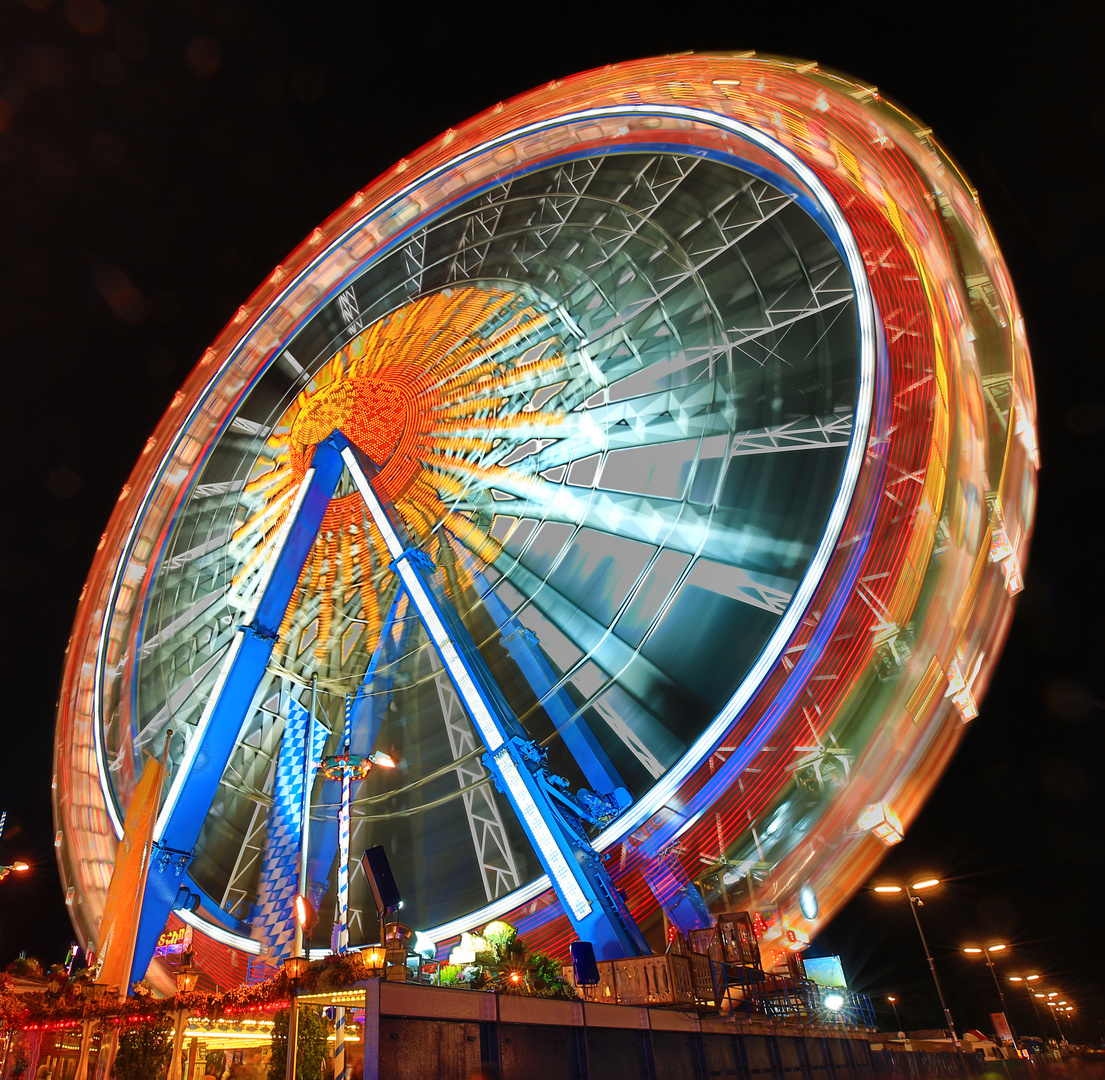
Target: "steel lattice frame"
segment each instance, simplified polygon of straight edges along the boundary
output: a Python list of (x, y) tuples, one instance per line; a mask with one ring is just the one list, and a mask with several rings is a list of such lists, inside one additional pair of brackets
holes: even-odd
[[(285, 505), (264, 495), (259, 466), (293, 418), (345, 377), (330, 360), (409, 310), (415, 320), (463, 288), (480, 293), (484, 340), (517, 332), (523, 308), (546, 328), (499, 350), (500, 406), (454, 405), (469, 442), (433, 452), (442, 515), (425, 541), (451, 597), (509, 696), (552, 722), (544, 741), (565, 740), (588, 783), (629, 775), (633, 804), (592, 840), (638, 923), (676, 902), (656, 892), (654, 865), (718, 905), (779, 909), (765, 939), (797, 945), (860, 884), (884, 850), (863, 823), (889, 805), (907, 827), (956, 746), (993, 670), (1025, 561), (1034, 505), (1036, 456), (1032, 381), (1021, 319), (1005, 267), (970, 188), (927, 131), (872, 90), (808, 64), (744, 55), (647, 60), (576, 76), (496, 107), (417, 152), (357, 195), (274, 271), (202, 358), (148, 443), (104, 535), (78, 611), (59, 708), (55, 782), (60, 864), (81, 939), (95, 942), (115, 844), (141, 750), (159, 751), (167, 724), (194, 733), (223, 658), (252, 602)], [(279, 700), (313, 675), (336, 702), (354, 687), (397, 589), (363, 519), (344, 511), (335, 538), (305, 573), (198, 840), (186, 884), (203, 898), (194, 924), (248, 951), (248, 925), (280, 737)], [(421, 630), (397, 624), (370, 694), (374, 734), (396, 707), (431, 687), (442, 760), (407, 777), (460, 806), (472, 847), (472, 904), (425, 929), (443, 941), (499, 915), (518, 923), (531, 944), (560, 949), (571, 931), (507, 806), (487, 783), (474, 730)], [(682, 596), (720, 596), (747, 614), (717, 625), (762, 627), (685, 724), (659, 702), (694, 697), (658, 643)], [(836, 492), (827, 509), (794, 509), (810, 536), (749, 503), (744, 526), (724, 517), (728, 476), (818, 476)], [(589, 608), (564, 580), (575, 549), (539, 547), (554, 530), (618, 538), (614, 564), (651, 545), (625, 586)], [(675, 497), (631, 486), (644, 447), (686, 459)], [(355, 846), (404, 816), (387, 791), (365, 787), (353, 825)], [(587, 771), (591, 744), (570, 733), (579, 716), (606, 740)], [(435, 889), (429, 855), (410, 867), (421, 896)], [(633, 636), (634, 605), (656, 585), (661, 596)], [(809, 364), (808, 409), (785, 378)], [(786, 407), (748, 406), (769, 385)], [(819, 898), (813, 915), (798, 904), (800, 886)], [(170, 754), (179, 778), (190, 760), (184, 747)], [(589, 459), (615, 483), (587, 481)], [(428, 720), (416, 710), (410, 723), (428, 740)]]

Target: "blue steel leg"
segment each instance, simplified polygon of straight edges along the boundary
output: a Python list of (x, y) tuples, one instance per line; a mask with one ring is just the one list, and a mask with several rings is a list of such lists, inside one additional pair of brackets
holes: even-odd
[(548, 792), (549, 780), (540, 749), (531, 742), (511, 710), (457, 612), (445, 596), (432, 563), (424, 552), (412, 545), (393, 509), (389, 513), (370, 483), (377, 470), (357, 448), (347, 443), (341, 454), (394, 561), (392, 565), (437, 650), (461, 701), (488, 751), (483, 760), (510, 801), (580, 938), (592, 942), (597, 956), (604, 959), (647, 954), (650, 950), (578, 823), (565, 816)]
[(709, 928), (714, 922), (706, 904), (697, 888), (670, 854), (644, 858), (642, 862), (642, 876), (667, 915), (670, 922), (686, 935), (690, 930)]
[(155, 843), (139, 920), (130, 982), (143, 978), (157, 942), (174, 903), (197, 840), (244, 722), (255, 706), (254, 700), (277, 638), (277, 632), (343, 469), (339, 446), (330, 438), (316, 447), (311, 465), (290, 511), (252, 618), (237, 630), (199, 724), (192, 733), (155, 827)]
[(617, 770), (564, 688), (557, 686), (558, 677), (541, 649), (536, 635), (515, 620), (511, 611), (488, 584), (485, 578), (475, 567), (474, 560), (461, 554), (465, 569), (472, 576), (486, 609), (500, 630), (501, 642), (524, 676), (561, 737), (566, 748), (583, 771), (589, 785), (595, 791), (609, 795), (625, 785)]
[[(399, 589), (382, 626), (378, 642), (367, 667), (365, 674), (350, 705), (346, 728), (351, 753), (365, 757), (369, 756), (375, 748), (390, 697), (392, 677), (390, 673), (378, 677), (380, 665), (386, 667), (402, 654), (411, 630), (411, 620), (400, 621), (396, 627), (398, 610), (405, 601), (405, 594)], [(312, 854), (308, 870), (308, 879), (316, 889), (326, 890), (338, 850), (338, 824), (336, 814), (328, 812), (321, 820), (312, 820), (310, 827), (310, 850)], [(342, 782), (338, 780), (324, 780), (319, 802), (332, 808), (340, 802)]]
[[(614, 766), (563, 688), (553, 689), (558, 681), (555, 673), (539, 647), (536, 635), (515, 620), (511, 611), (490, 587), (471, 558), (462, 553), (465, 570), (470, 573), (489, 613), (502, 632), (502, 643), (523, 673), (593, 788), (608, 793), (624, 785)], [(703, 929), (712, 925), (713, 919), (698, 889), (671, 857), (660, 856), (644, 862), (643, 877), (673, 925), (685, 934), (694, 929)]]

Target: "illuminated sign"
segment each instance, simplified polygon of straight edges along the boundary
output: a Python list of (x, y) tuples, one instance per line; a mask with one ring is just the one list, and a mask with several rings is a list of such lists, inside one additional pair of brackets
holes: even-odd
[(191, 948), (193, 930), (191, 926), (183, 926), (173, 929), (167, 929), (159, 936), (153, 956), (177, 955)]

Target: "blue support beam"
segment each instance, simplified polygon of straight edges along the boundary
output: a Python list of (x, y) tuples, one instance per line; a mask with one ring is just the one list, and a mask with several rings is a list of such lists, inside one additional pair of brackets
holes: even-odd
[(138, 923), (131, 982), (143, 979), (158, 938), (173, 907), (200, 833), (245, 721), (254, 709), (257, 691), (276, 642), (279, 627), (344, 467), (338, 446), (332, 439), (319, 443), (272, 557), (254, 614), (233, 638), (212, 694), (177, 769), (155, 826), (155, 843)]
[[(581, 939), (591, 941), (600, 959), (648, 953), (648, 947), (588, 839), (582, 823), (624, 807), (622, 791), (581, 792), (575, 800), (557, 790), (560, 782), (545, 769), (543, 752), (528, 739), (455, 609), (444, 595), (431, 561), (422, 551), (399, 538), (403, 531), (393, 510), (388, 514), (370, 485), (376, 467), (337, 430), (315, 447), (313, 458), (268, 564), (255, 611), (234, 637), (200, 721), (189, 740), (155, 825), (155, 846), (139, 918), (131, 981), (142, 979), (168, 915), (176, 903), (201, 830), (245, 722), (256, 706), (256, 696), (287, 608), (344, 467), (348, 467), (395, 560), (393, 565), (412, 605), (428, 632), (488, 752), (484, 761), (513, 806)], [(596, 756), (589, 766), (604, 787), (615, 777)], [(531, 674), (540, 681), (544, 675), (531, 663)]]
[[(592, 818), (589, 806), (550, 792), (566, 783), (550, 775), (544, 764), (544, 752), (528, 738), (453, 605), (448, 601), (431, 559), (412, 542), (395, 510), (372, 487), (377, 467), (354, 445), (347, 443), (341, 454), (394, 561), (393, 567), (426, 629), (475, 728), (488, 750), (483, 759), (501, 792), (508, 798), (580, 939), (590, 941), (601, 959), (649, 954), (649, 948), (584, 831), (581, 823)], [(618, 796), (586, 795), (612, 813), (621, 807)]]
[(602, 794), (611, 794), (626, 787), (616, 768), (564, 688), (557, 685), (559, 678), (541, 649), (536, 634), (518, 622), (509, 608), (490, 587), (473, 560), (461, 555), (465, 569), (471, 575), (486, 609), (500, 630), (501, 642), (522, 673), (562, 739), (566, 748), (580, 767), (591, 789)]
[(658, 856), (648, 857), (642, 860), (642, 875), (656, 899), (667, 915), (669, 922), (685, 934), (691, 930), (709, 928), (714, 920), (699, 890), (682, 869), (673, 855), (663, 854)]

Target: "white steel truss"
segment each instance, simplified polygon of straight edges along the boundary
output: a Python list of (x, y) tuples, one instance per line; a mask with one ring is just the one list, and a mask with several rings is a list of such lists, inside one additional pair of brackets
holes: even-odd
[(492, 790), (490, 776), (474, 753), (484, 746), (477, 737), (461, 701), (437, 656), (433, 655), (430, 662), (436, 671), (435, 683), (452, 755), (457, 764), (456, 770), (486, 897), (490, 901), (513, 890), (522, 883), (500, 811)]

